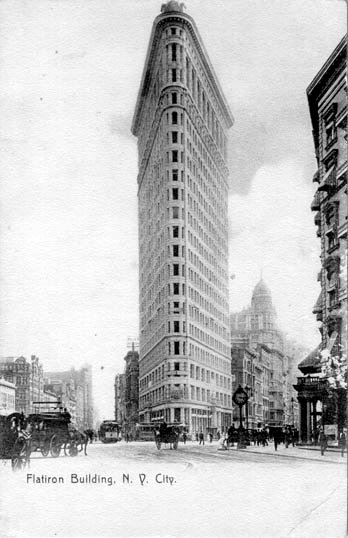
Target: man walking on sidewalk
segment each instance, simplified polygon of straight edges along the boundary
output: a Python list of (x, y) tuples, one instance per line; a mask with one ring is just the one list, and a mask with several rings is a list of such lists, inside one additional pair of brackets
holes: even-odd
[(321, 455), (324, 455), (325, 451), (327, 448), (327, 438), (323, 430), (321, 430), (319, 436), (320, 447), (321, 451)]
[(346, 435), (344, 431), (343, 431), (340, 436), (339, 441), (339, 446), (341, 449), (341, 455), (343, 458), (346, 447)]

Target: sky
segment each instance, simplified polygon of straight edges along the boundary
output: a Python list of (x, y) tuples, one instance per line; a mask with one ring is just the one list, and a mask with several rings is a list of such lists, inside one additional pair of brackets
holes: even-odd
[[(113, 417), (113, 384), (115, 374), (123, 371), (128, 339), (138, 338), (137, 144), (130, 130), (153, 20), (160, 13), (160, 0), (32, 0), (1, 0), (0, 5), (1, 148), (0, 223), (0, 356), (38, 355), (47, 371), (80, 366), (87, 362), (93, 366), (95, 402), (101, 419)], [(229, 138), (230, 195), (229, 200), (229, 229), (230, 299), (231, 311), (237, 311), (250, 303), (252, 290), (262, 275), (272, 293), (280, 327), (293, 339), (312, 350), (320, 341), (312, 308), (320, 292), (317, 274), (320, 269), (319, 246), (310, 206), (316, 186), (311, 181), (316, 168), (306, 89), (346, 31), (346, 3), (339, 0), (186, 0), (186, 11), (195, 21), (235, 119)]]

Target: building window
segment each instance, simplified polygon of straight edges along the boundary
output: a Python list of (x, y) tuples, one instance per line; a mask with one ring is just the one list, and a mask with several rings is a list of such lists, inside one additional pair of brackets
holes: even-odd
[(172, 94), (172, 104), (177, 104), (177, 93), (175, 92), (173, 93)]
[(171, 35), (176, 35), (176, 28), (171, 28)]
[(172, 111), (172, 124), (177, 124), (178, 122), (178, 114), (175, 110), (173, 113)]
[(179, 304), (181, 303), (177, 302), (174, 302), (173, 305), (173, 310), (174, 308), (173, 312), (175, 313), (179, 313)]
[(177, 80), (177, 71), (176, 69), (172, 69), (172, 82), (176, 82)]
[(172, 61), (176, 61), (177, 59), (177, 46), (174, 42), (174, 44), (172, 44)]
[(178, 171), (177, 169), (173, 169), (172, 172), (172, 179), (173, 181), (177, 181), (178, 179)]
[(178, 257), (179, 255), (179, 245), (173, 245), (173, 255), (174, 257)]
[(172, 209), (173, 211), (173, 219), (178, 219), (179, 217), (179, 207), (174, 206)]
[(179, 236), (179, 226), (173, 226), (172, 228), (172, 232), (173, 238), (178, 238)]
[(174, 344), (174, 355), (179, 355), (180, 353), (180, 343), (179, 341), (175, 341)]
[(175, 321), (173, 322), (174, 324), (174, 332), (178, 333), (179, 331), (180, 333), (179, 325), (179, 321)]
[(178, 162), (178, 151), (176, 150), (172, 150), (172, 162)]
[(172, 191), (172, 199), (174, 200), (178, 200), (179, 197), (178, 192), (178, 188), (173, 188)]
[(176, 131), (172, 131), (172, 143), (177, 143), (178, 141), (178, 132)]
[(173, 274), (174, 276), (178, 276), (179, 274), (179, 264), (174, 264), (173, 267)]
[(173, 294), (175, 295), (179, 295), (179, 283), (174, 283), (173, 286)]

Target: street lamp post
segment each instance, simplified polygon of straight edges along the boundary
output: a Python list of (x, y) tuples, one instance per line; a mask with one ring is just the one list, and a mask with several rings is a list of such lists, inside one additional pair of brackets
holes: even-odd
[(248, 395), (247, 393), (240, 384), (237, 389), (234, 393), (232, 399), (235, 404), (239, 406), (240, 418), (239, 435), (239, 439), (238, 443), (237, 448), (246, 448), (246, 442), (245, 436), (243, 430), (243, 424), (242, 407), (248, 404)]
[(294, 426), (294, 399), (292, 396), (291, 401), (291, 409), (292, 423), (293, 428)]

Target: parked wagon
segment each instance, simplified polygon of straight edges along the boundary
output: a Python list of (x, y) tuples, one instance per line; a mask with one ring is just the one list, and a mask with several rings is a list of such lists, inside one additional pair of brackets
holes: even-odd
[(167, 424), (163, 421), (161, 424), (155, 427), (154, 431), (155, 439), (155, 443), (158, 450), (160, 449), (162, 444), (169, 444), (170, 448), (177, 449), (179, 441), (180, 433), (180, 427), (176, 424)]
[(0, 459), (7, 459), (11, 461), (11, 466), (13, 470), (18, 470), (23, 468), (30, 463), (31, 445), (31, 438), (27, 422), (23, 414), (21, 413), (13, 413), (7, 416), (0, 416)]

